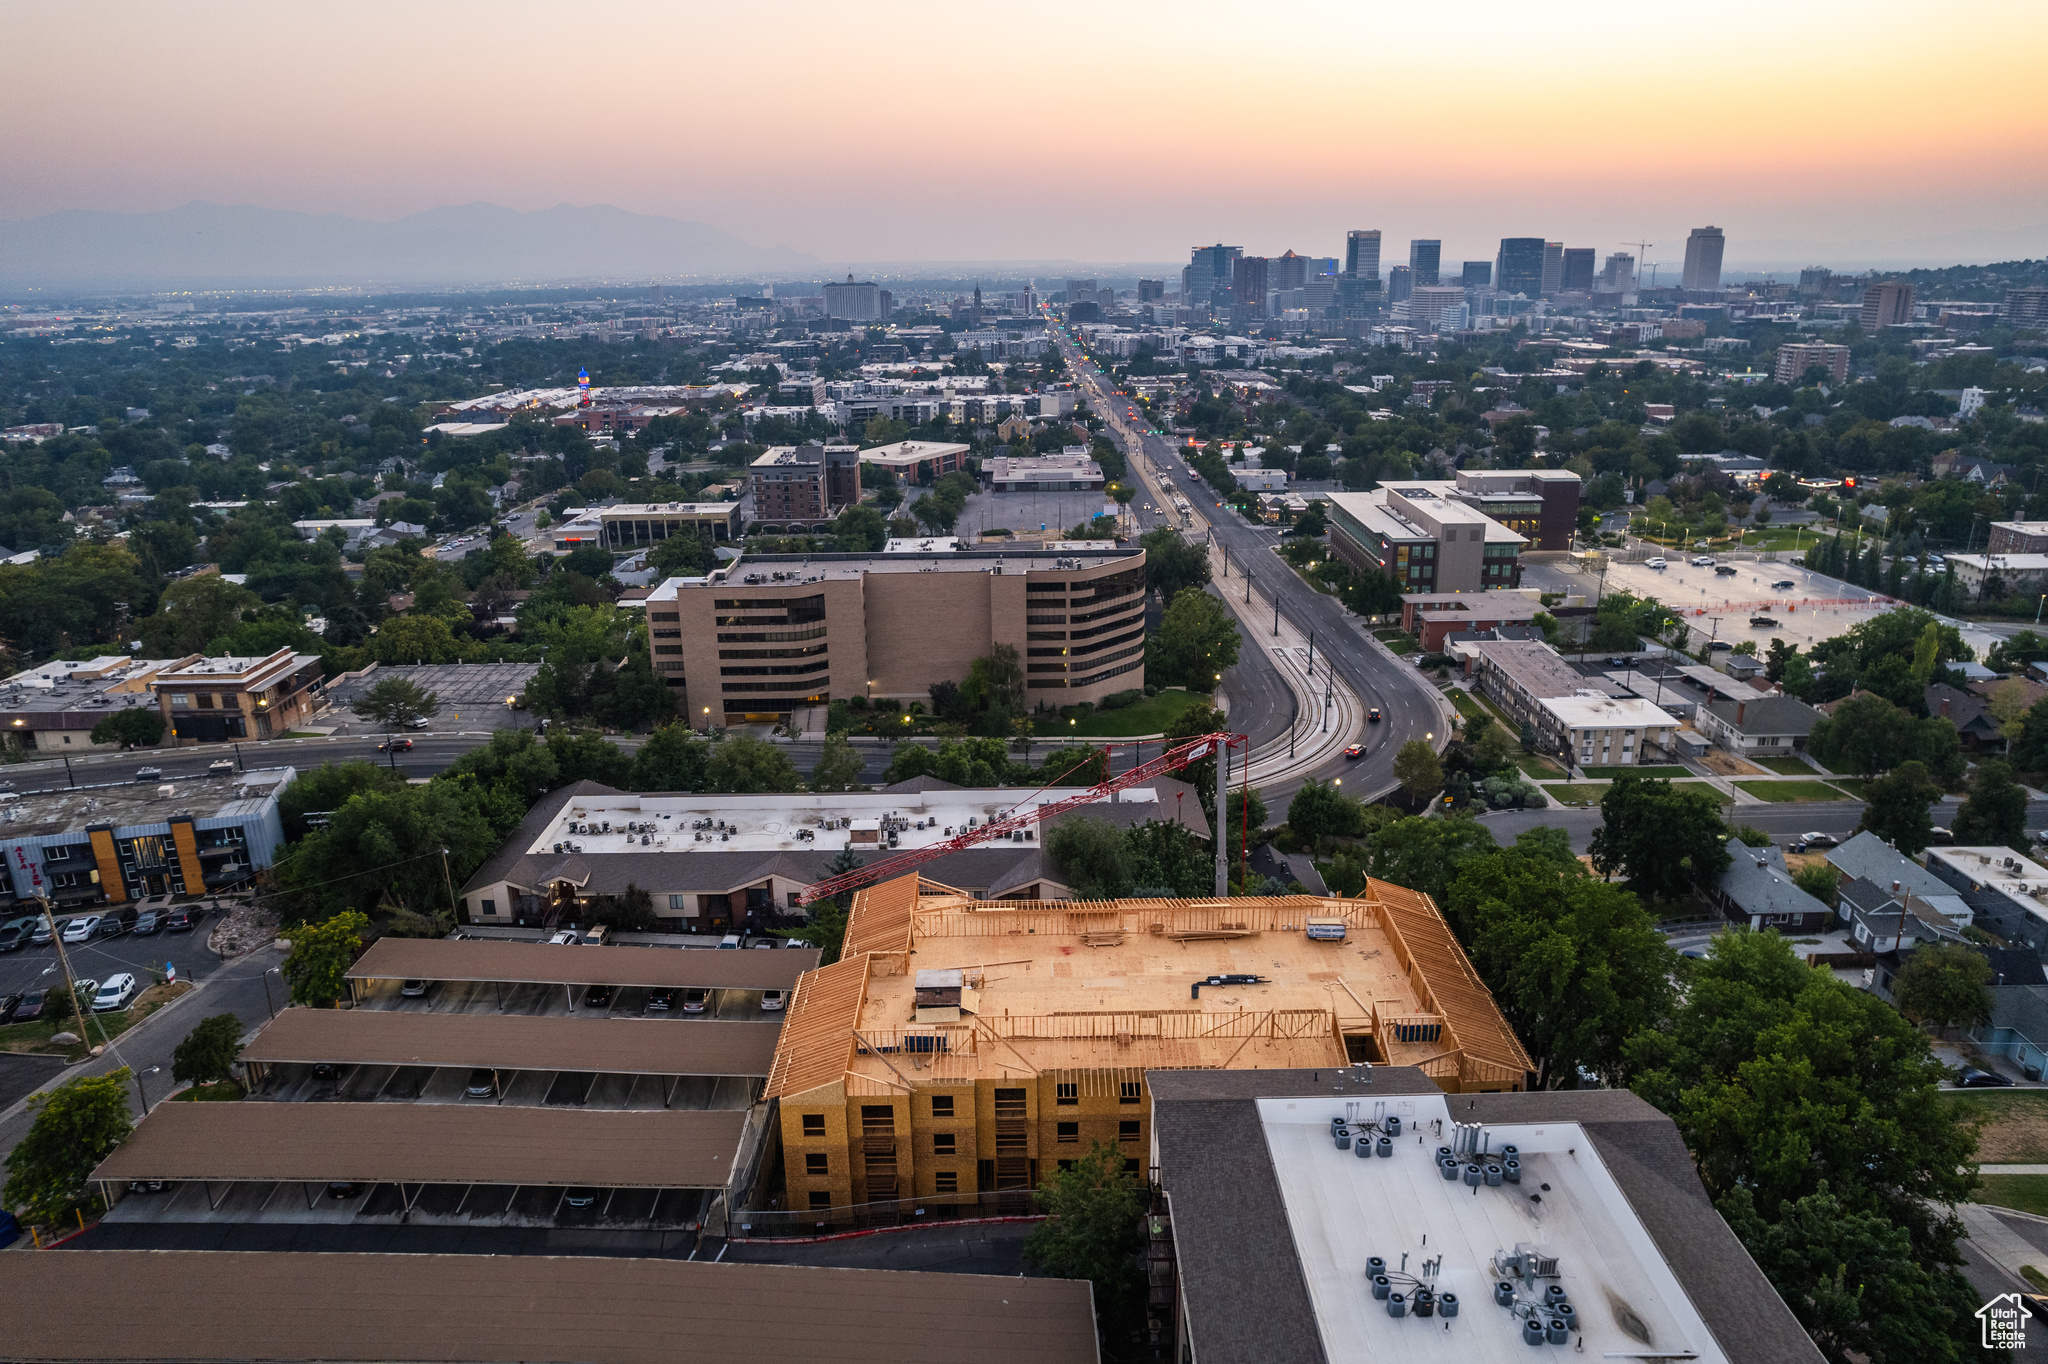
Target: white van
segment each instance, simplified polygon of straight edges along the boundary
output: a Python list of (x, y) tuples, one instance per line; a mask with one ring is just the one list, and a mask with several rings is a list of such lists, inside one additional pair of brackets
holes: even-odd
[(742, 946), (741, 935), (733, 933), (724, 935), (719, 945), (720, 949), (738, 949)]

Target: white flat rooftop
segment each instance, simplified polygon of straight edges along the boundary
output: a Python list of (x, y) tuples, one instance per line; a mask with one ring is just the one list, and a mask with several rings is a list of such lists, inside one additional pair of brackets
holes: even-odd
[[(1032, 787), (899, 792), (730, 795), (703, 794), (590, 796), (571, 800), (525, 849), (529, 854), (550, 853), (558, 842), (571, 844), (584, 854), (640, 852), (748, 852), (892, 848), (901, 852), (932, 845), (1008, 814), (1078, 794), (1072, 787), (1038, 794)], [(1162, 804), (1157, 788), (1134, 788), (1117, 793), (1117, 804), (1149, 806), (1143, 818), (1176, 819), (1176, 809)], [(1033, 837), (1014, 840), (1021, 845), (1036, 846), (1043, 831), (1027, 830)]]
[[(1369, 1096), (1356, 1100), (1320, 1098), (1258, 1100), (1264, 1132), (1327, 1357), (1335, 1364), (1467, 1364), (1553, 1358), (1533, 1353), (1523, 1336), (1524, 1311), (1495, 1304), (1496, 1258), (1527, 1244), (1555, 1263), (1555, 1275), (1516, 1282), (1523, 1302), (1539, 1301), (1549, 1284), (1562, 1285), (1579, 1319), (1559, 1359), (1694, 1359), (1712, 1364), (1729, 1361), (1584, 1132), (1576, 1122), (1480, 1128), (1494, 1161), (1505, 1144), (1519, 1148), (1521, 1183), (1473, 1187), (1443, 1179), (1434, 1156), (1439, 1145), (1456, 1146), (1452, 1100), (1444, 1096)], [(1366, 1263), (1375, 1256), (1385, 1259), (1393, 1290), (1411, 1297), (1417, 1283), (1457, 1295), (1455, 1317), (1390, 1317), (1387, 1302), (1374, 1299)], [(1360, 1122), (1398, 1115), (1403, 1129), (1390, 1159), (1335, 1149), (1330, 1120), (1343, 1115)]]

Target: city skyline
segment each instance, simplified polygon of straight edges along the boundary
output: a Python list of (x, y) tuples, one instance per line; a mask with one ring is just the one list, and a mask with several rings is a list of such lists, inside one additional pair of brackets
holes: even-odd
[[(69, 63), (27, 61), (0, 99), (17, 134), (0, 154), (0, 218), (19, 220), (68, 209), (157, 212), (196, 200), (388, 221), (428, 209), (484, 200), (527, 212), (569, 201), (702, 222), (764, 250), (782, 246), (824, 261), (1177, 260), (1196, 239), (1243, 242), (1248, 253), (1338, 254), (1349, 227), (1378, 226), (1388, 242), (1440, 238), (1445, 260), (1490, 257), (1502, 236), (1542, 236), (1611, 253), (1625, 236), (1655, 242), (1648, 259), (1678, 272), (1688, 231), (1709, 222), (1726, 231), (1729, 270), (1794, 263), (2005, 258), (2048, 233), (2048, 173), (2029, 152), (2048, 135), (2048, 112), (2025, 92), (2048, 35), (2040, 10), (1988, 0), (1929, 27), (1903, 6), (1732, 7), (1716, 15), (1735, 47), (1702, 40), (1690, 18), (1588, 2), (1559, 18), (1485, 4), (1452, 21), (1309, 4), (1252, 31), (1232, 97), (1144, 127), (1142, 171), (1091, 151), (1119, 114), (1175, 102), (1208, 27), (1185, 11), (1048, 9), (1022, 34), (984, 13), (899, 4), (890, 15), (803, 6), (771, 29), (749, 12), (628, 4), (596, 6), (566, 32), (557, 13), (537, 7), (405, 9), (406, 43), (392, 44), (376, 7), (347, 17), (223, 5), (173, 12), (89, 4), (12, 15), (18, 52), (92, 51), (95, 98), (80, 101)], [(1537, 82), (1470, 80), (1446, 95), (1440, 63), (1382, 62), (1366, 82), (1347, 75), (1358, 51), (1513, 51)], [(683, 58), (672, 72), (593, 86), (574, 63), (533, 56), (623, 43)], [(1020, 80), (1003, 99), (977, 94), (975, 71), (1015, 57)], [(874, 171), (875, 148), (921, 169), (919, 194)], [(688, 53), (758, 50), (758, 61), (695, 63)], [(1622, 31), (1643, 61), (1615, 60), (1607, 45)], [(1257, 180), (1259, 193), (1217, 193), (1241, 175)]]

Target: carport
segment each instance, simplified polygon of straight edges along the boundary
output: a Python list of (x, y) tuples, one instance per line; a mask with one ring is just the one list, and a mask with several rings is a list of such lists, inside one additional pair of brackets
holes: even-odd
[(660, 1082), (664, 1109), (674, 1100), (677, 1082), (685, 1077), (767, 1078), (781, 1029), (779, 1021), (675, 1021), (497, 1014), (455, 1014), (291, 1007), (278, 1014), (241, 1052), (241, 1061), (250, 1068), (252, 1087), (261, 1084), (275, 1066), (287, 1064), (489, 1069), (493, 1072), (495, 1099), (503, 1103), (511, 1073), (531, 1072), (644, 1077)]
[(465, 1107), (455, 1105), (239, 1103), (159, 1104), (91, 1176), (108, 1195), (135, 1179), (201, 1186), (213, 1210), (242, 1185), (273, 1185), (263, 1204), (285, 1187), (298, 1187), (310, 1213), (321, 1190), (335, 1182), (396, 1188), (401, 1221), (408, 1220), (428, 1190), (461, 1191), (447, 1211), (459, 1216), (479, 1191), (507, 1190), (501, 1213), (521, 1202), (530, 1215), (554, 1217), (571, 1187), (603, 1190), (606, 1208), (625, 1190), (650, 1196), (650, 1216), (667, 1192), (724, 1190), (735, 1172), (748, 1122), (746, 1112)]
[(559, 986), (571, 1008), (575, 989), (597, 985), (621, 988), (793, 991), (798, 975), (819, 965), (817, 949), (732, 950), (621, 946), (599, 948), (479, 939), (418, 939), (382, 938), (373, 944), (347, 972), (352, 1001), (360, 1003), (370, 984), (414, 980), (492, 984), (502, 1009), (504, 985)]

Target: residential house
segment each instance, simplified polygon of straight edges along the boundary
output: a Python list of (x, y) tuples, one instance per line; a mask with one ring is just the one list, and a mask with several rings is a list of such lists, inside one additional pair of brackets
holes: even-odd
[(1943, 683), (1932, 683), (1925, 688), (1925, 704), (1929, 714), (1950, 720), (1956, 729), (1965, 749), (1974, 752), (2003, 752), (2009, 745), (2001, 731), (2001, 725), (1984, 697)]
[(1889, 1003), (1894, 1001), (1894, 981), (1905, 959), (1921, 946), (1964, 942), (1962, 931), (1975, 916), (1957, 895), (1921, 896), (1894, 881), (1890, 888), (1859, 876), (1841, 887), (1839, 906), (1853, 944), (1873, 958), (1866, 987)]
[(1827, 904), (1795, 885), (1781, 849), (1775, 846), (1753, 847), (1732, 839), (1728, 846), (1733, 859), (1718, 881), (1712, 896), (1727, 921), (1757, 931), (1773, 928), (1783, 934), (1822, 932), (1828, 927), (1835, 913)]
[(2012, 1059), (2028, 1079), (2040, 1079), (2048, 1065), (2048, 977), (2038, 956), (2030, 952), (2008, 950), (1986, 952), (1993, 966), (1992, 1005), (1989, 1019), (1970, 1028), (1967, 1035), (1985, 1053)]
[(1863, 831), (1825, 853), (1826, 860), (1849, 880), (1864, 879), (1881, 886), (1895, 886), (1922, 898), (1947, 896), (1954, 892), (1951, 886), (1872, 832)]
[(1762, 755), (1787, 754), (1802, 747), (1820, 717), (1819, 712), (1790, 696), (1759, 696), (1753, 699), (1717, 700), (1701, 708), (1694, 724), (1712, 742), (1737, 755)]

